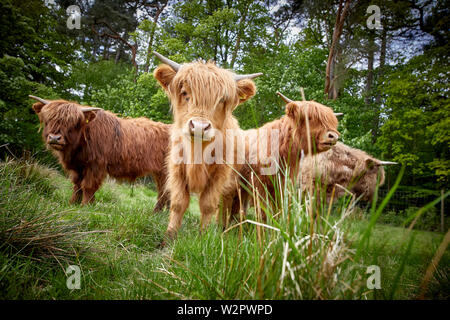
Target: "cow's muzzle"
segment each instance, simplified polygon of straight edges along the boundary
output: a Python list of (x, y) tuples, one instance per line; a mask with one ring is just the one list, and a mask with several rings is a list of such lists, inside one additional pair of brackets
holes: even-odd
[(51, 144), (60, 144), (62, 136), (58, 134), (58, 135), (49, 134), (48, 137), (48, 143)]
[(49, 134), (47, 138), (47, 141), (48, 145), (56, 149), (59, 149), (63, 147), (64, 145), (63, 139), (61, 135), (59, 134), (53, 135), (55, 134)]
[(190, 136), (199, 139), (206, 141), (210, 141), (214, 134), (213, 133), (212, 126), (211, 122), (205, 119), (199, 118), (191, 118), (188, 122), (188, 129)]
[(334, 146), (337, 142), (339, 138), (339, 134), (337, 132), (331, 131), (327, 131), (323, 136), (320, 142), (320, 149), (328, 149)]

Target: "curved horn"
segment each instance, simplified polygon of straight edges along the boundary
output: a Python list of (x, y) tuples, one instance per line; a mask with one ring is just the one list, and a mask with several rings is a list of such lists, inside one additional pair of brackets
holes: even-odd
[(334, 113), (335, 116), (341, 116), (345, 113)]
[(397, 162), (385, 161), (379, 161), (381, 165), (395, 165), (399, 164)]
[(236, 75), (234, 77), (235, 81), (239, 81), (245, 79), (252, 79), (260, 76), (264, 74), (262, 73), (256, 73), (252, 74)]
[(293, 101), (285, 96), (281, 93), (279, 92), (276, 93), (287, 103), (289, 103), (293, 102)]
[(178, 72), (181, 66), (181, 65), (167, 58), (155, 51), (153, 51), (153, 54), (160, 60), (164, 63), (170, 66), (174, 71)]
[(83, 112), (94, 111), (102, 110), (101, 108), (95, 107), (81, 107), (81, 111)]
[(50, 103), (50, 101), (45, 100), (36, 96), (30, 95), (29, 96), (29, 97), (38, 101), (44, 104), (45, 105)]

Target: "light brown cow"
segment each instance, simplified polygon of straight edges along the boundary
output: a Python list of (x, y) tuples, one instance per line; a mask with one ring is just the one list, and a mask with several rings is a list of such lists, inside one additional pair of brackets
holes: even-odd
[(335, 189), (334, 199), (344, 196), (347, 192), (346, 189), (354, 193), (357, 198), (361, 197), (363, 200), (368, 201), (372, 200), (378, 180), (379, 186), (383, 185), (385, 177), (383, 165), (397, 164), (395, 162), (383, 161), (377, 159), (358, 149), (352, 148), (340, 142), (338, 142), (335, 146), (328, 151), (311, 157), (306, 157), (302, 163), (300, 179), (303, 190), (307, 190), (312, 182), (316, 189), (317, 187), (326, 192), (328, 203), (332, 195), (333, 189)]
[[(278, 147), (278, 164), (283, 168), (289, 167), (289, 178), (296, 179), (299, 169), (299, 160), (302, 154), (317, 153), (327, 151), (337, 142), (339, 135), (337, 129), (338, 121), (332, 109), (314, 101), (293, 101), (278, 93), (287, 104), (285, 108), (286, 114), (281, 118), (268, 123), (258, 129), (243, 131), (245, 138), (247, 163), (239, 168), (239, 174), (235, 174), (239, 183), (224, 196), (224, 212), (221, 216), (225, 225), (228, 217), (227, 212), (231, 212), (231, 216), (236, 216), (239, 212), (242, 203), (244, 211), (251, 197), (242, 185), (250, 189), (254, 187), (261, 200), (268, 199), (275, 199), (275, 188), (281, 187), (274, 185), (274, 180), (277, 180), (277, 172), (267, 172), (267, 164), (271, 162), (267, 157), (273, 156), (272, 147)], [(249, 150), (255, 146), (265, 146), (268, 152), (257, 153), (257, 158)], [(277, 132), (275, 146), (271, 140), (273, 131)], [(310, 145), (308, 145), (308, 133), (307, 126), (309, 126)], [(264, 212), (260, 212), (264, 220), (265, 218)], [(280, 175), (282, 184), (284, 176)]]
[(70, 175), (74, 185), (71, 203), (82, 201), (83, 205), (94, 201), (94, 194), (100, 187), (107, 174), (117, 179), (133, 182), (139, 177), (150, 175), (154, 178), (158, 191), (158, 201), (153, 211), (161, 211), (164, 206), (168, 206), (168, 195), (164, 187), (167, 175), (165, 164), (165, 159), (168, 149), (170, 125), (153, 121), (146, 118), (132, 118), (126, 119), (120, 118), (112, 113), (99, 108), (88, 107), (64, 100), (46, 100), (33, 96), (29, 96), (39, 101), (32, 106), (44, 127), (42, 135), (45, 143), (53, 152), (63, 167)]
[[(221, 195), (231, 184), (232, 167), (220, 161), (215, 161), (211, 163), (204, 161), (202, 155), (211, 143), (221, 139), (222, 145), (225, 149), (228, 142), (226, 131), (239, 129), (237, 120), (233, 117), (232, 112), (236, 106), (252, 97), (256, 91), (255, 85), (251, 79), (262, 74), (242, 75), (237, 75), (230, 71), (217, 67), (214, 63), (198, 61), (181, 65), (174, 62), (155, 52), (156, 56), (164, 63), (154, 70), (154, 76), (169, 96), (172, 105), (174, 118), (174, 125), (171, 135), (171, 150), (168, 159), (168, 177), (167, 186), (171, 196), (170, 218), (166, 234), (168, 238), (173, 238), (181, 225), (183, 216), (189, 204), (190, 194), (195, 193), (199, 195), (199, 203), (201, 214), (201, 230), (205, 230), (218, 206)], [(196, 145), (200, 154), (200, 159), (196, 158), (199, 152), (195, 152)]]

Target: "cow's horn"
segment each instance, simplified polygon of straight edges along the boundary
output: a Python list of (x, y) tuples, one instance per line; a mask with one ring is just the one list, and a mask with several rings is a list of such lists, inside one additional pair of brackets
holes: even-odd
[(397, 162), (385, 161), (380, 161), (380, 164), (383, 165), (395, 165), (399, 164)]
[(160, 60), (164, 63), (170, 66), (174, 71), (178, 72), (181, 66), (181, 65), (167, 58), (155, 51), (153, 51), (153, 54)]
[(95, 107), (81, 107), (81, 110), (82, 112), (95, 111), (101, 110), (101, 108)]
[(334, 113), (335, 116), (341, 116), (344, 114), (342, 113)]
[(235, 81), (239, 81), (245, 79), (252, 79), (260, 76), (264, 74), (262, 73), (255, 73), (251, 74), (237, 75), (234, 76)]
[(289, 103), (293, 102), (293, 101), (285, 96), (281, 93), (279, 92), (276, 93), (287, 103)]
[(30, 95), (29, 96), (29, 97), (38, 101), (44, 104), (45, 105), (50, 103), (50, 101), (45, 100), (36, 96)]

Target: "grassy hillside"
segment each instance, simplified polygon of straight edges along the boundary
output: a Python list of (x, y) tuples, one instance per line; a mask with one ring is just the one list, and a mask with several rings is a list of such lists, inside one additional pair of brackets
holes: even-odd
[[(96, 193), (96, 204), (84, 207), (68, 204), (71, 192), (71, 182), (56, 170), (26, 161), (0, 162), (0, 298), (5, 299), (392, 299), (415, 299), (420, 292), (420, 285), (432, 258), (443, 239), (443, 234), (420, 231), (409, 232), (405, 229), (378, 224), (374, 226), (368, 242), (362, 245), (361, 235), (371, 225), (368, 218), (344, 206), (320, 212), (321, 216), (312, 221), (307, 209), (309, 203), (290, 199), (290, 206), (283, 206), (278, 218), (267, 225), (255, 224), (256, 218), (250, 214), (249, 221), (224, 232), (214, 223), (205, 234), (199, 235), (199, 211), (197, 201), (193, 199), (184, 219), (178, 238), (163, 249), (159, 248), (168, 220), (168, 212), (153, 214), (152, 209), (156, 200), (156, 192), (144, 185), (131, 186), (109, 181)], [(450, 291), (450, 255), (447, 249), (426, 289), (426, 298), (448, 299)], [(81, 289), (67, 289), (65, 270), (68, 265), (78, 265), (81, 270)], [(381, 270), (381, 290), (369, 290), (366, 285), (368, 265), (378, 265)]]

